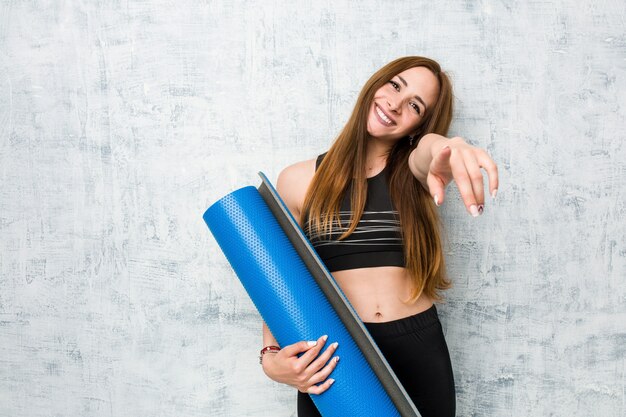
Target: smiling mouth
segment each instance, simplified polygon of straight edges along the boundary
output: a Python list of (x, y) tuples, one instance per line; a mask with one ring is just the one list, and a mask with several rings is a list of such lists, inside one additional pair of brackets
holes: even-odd
[(388, 117), (376, 103), (375, 105), (375, 110), (380, 119), (385, 125), (390, 126), (394, 124), (395, 124), (393, 120)]

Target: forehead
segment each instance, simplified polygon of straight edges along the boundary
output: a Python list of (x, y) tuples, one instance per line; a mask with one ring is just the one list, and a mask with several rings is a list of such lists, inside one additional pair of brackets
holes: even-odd
[(418, 94), (425, 101), (428, 106), (435, 101), (439, 92), (439, 82), (435, 75), (426, 67), (414, 67), (398, 73), (398, 76), (402, 77), (407, 83), (407, 89), (412, 93)]

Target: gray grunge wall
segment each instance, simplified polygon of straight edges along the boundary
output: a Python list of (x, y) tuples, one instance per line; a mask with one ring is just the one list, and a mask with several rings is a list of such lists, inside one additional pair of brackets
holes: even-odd
[(454, 286), (438, 306), (455, 370), (458, 416), (625, 416), (626, 288), (625, 284), (626, 86), (626, 4), (622, 1), (370, 1), (350, 2), (232, 1), (0, 1), (0, 416), (295, 416), (296, 389), (269, 381), (258, 364), (257, 353), (262, 346), (260, 317), (200, 217), (206, 208), (220, 197), (240, 187), (258, 184), (257, 170), (264, 171), (273, 182), (283, 167), (325, 151), (347, 120), (361, 86), (376, 69), (404, 54), (434, 57), (451, 75), (455, 89), (455, 119), (450, 132), (486, 149), (499, 164), (501, 184), (496, 202), (487, 201), (484, 215), (475, 219), (466, 213), (454, 183), (441, 210), (446, 231), (446, 254)]

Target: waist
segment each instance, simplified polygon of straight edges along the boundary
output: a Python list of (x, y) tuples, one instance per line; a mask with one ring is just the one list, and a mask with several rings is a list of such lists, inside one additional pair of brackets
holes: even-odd
[(363, 268), (333, 272), (333, 276), (343, 292), (363, 322), (386, 322), (416, 314), (425, 310), (433, 305), (433, 300), (424, 293), (414, 302), (408, 302), (415, 289), (415, 285), (407, 269), (400, 267), (383, 266), (385, 267)]
[(423, 329), (439, 322), (439, 318), (435, 304), (432, 304), (429, 308), (421, 312), (399, 319), (383, 322), (363, 322), (369, 333), (375, 338), (387, 338), (401, 335), (417, 331)]

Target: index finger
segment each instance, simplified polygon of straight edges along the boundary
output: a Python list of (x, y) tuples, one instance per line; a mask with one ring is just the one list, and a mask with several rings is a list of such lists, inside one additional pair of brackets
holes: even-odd
[(489, 183), (490, 195), (495, 199), (495, 191), (496, 193), (499, 186), (498, 168), (495, 163), (489, 156), (485, 151), (479, 153), (476, 157), (479, 165), (484, 168), (488, 175)]
[(316, 341), (302, 341), (294, 343), (290, 345), (285, 346), (281, 351), (288, 356), (295, 356), (300, 353), (304, 352), (308, 352), (315, 349), (320, 347), (320, 342), (325, 341), (324, 336)]
[(464, 163), (455, 163), (450, 166), (452, 171), (453, 177), (468, 212), (475, 217), (479, 215), (476, 196), (475, 196), (470, 176)]

